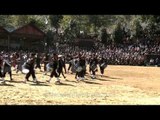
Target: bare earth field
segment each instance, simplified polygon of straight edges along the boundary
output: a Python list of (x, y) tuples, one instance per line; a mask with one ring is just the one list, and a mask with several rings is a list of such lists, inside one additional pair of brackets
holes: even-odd
[(60, 78), (62, 83), (61, 85), (54, 85), (55, 78), (52, 79), (51, 83), (46, 83), (50, 76), (43, 75), (39, 70), (36, 70), (36, 75), (41, 84), (36, 85), (36, 84), (32, 82), (32, 77), (30, 77), (30, 81), (25, 84), (23, 83), (25, 75), (20, 73), (16, 74), (13, 70), (13, 78), (14, 80), (10, 82), (8, 73), (6, 79), (7, 80), (6, 84), (0, 84), (0, 104), (3, 105), (160, 105), (160, 68), (156, 67), (147, 67), (125, 66), (115, 66), (109, 65), (105, 70), (105, 77), (100, 77), (98, 72), (97, 79), (93, 80), (88, 76), (87, 76), (85, 81), (78, 82), (74, 79), (74, 75), (70, 74), (66, 74), (68, 80), (64, 80), (63, 77)]

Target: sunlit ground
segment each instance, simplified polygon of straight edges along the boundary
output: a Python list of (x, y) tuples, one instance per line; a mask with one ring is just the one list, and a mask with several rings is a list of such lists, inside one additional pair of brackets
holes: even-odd
[(93, 80), (87, 75), (85, 81), (77, 82), (72, 74), (66, 74), (68, 80), (65, 80), (61, 75), (61, 79), (62, 85), (54, 85), (55, 79), (54, 77), (50, 83), (46, 83), (50, 76), (43, 75), (39, 70), (36, 70), (37, 79), (41, 82), (37, 85), (32, 82), (32, 77), (30, 77), (30, 81), (25, 84), (23, 83), (25, 75), (20, 73), (16, 74), (13, 70), (13, 77), (14, 81), (10, 82), (8, 73), (6, 79), (7, 80), (6, 84), (0, 84), (0, 104), (3, 105), (58, 105), (76, 105), (74, 104), (81, 105), (101, 105), (99, 104), (108, 105), (143, 105), (160, 104), (160, 68), (156, 67), (146, 67), (124, 66), (113, 66), (109, 65), (105, 70), (105, 76), (101, 78), (98, 70), (97, 79)]

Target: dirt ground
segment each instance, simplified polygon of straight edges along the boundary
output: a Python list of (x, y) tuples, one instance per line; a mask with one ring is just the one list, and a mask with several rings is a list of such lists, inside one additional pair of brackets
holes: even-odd
[(87, 74), (86, 80), (78, 82), (74, 79), (74, 74), (66, 74), (67, 78), (66, 80), (62, 77), (60, 78), (62, 83), (61, 85), (54, 85), (55, 79), (54, 77), (50, 83), (46, 83), (50, 76), (43, 75), (39, 70), (36, 70), (36, 74), (37, 78), (41, 83), (37, 85), (32, 82), (32, 77), (30, 77), (30, 81), (25, 84), (23, 83), (25, 75), (20, 73), (16, 74), (13, 70), (13, 81), (9, 81), (9, 75), (7, 74), (6, 80), (7, 80), (6, 84), (0, 83), (0, 104), (3, 105), (160, 105), (160, 68), (156, 67), (148, 67), (126, 66), (115, 66), (109, 65), (105, 70), (105, 76), (100, 78), (99, 73), (99, 69), (97, 75), (97, 79), (91, 79)]

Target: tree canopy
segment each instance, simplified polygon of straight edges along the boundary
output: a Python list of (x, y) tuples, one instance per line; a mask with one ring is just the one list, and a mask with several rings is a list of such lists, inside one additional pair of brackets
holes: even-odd
[[(55, 37), (55, 34), (51, 34), (50, 32), (57, 32), (57, 36), (58, 38), (60, 33), (62, 35), (61, 39), (63, 40), (67, 40), (69, 41), (79, 36), (80, 32), (87, 34), (93, 33), (98, 34), (100, 35), (103, 42), (104, 44), (107, 40), (107, 37), (105, 36), (109, 35), (113, 36), (114, 41), (121, 44), (121, 40), (124, 35), (124, 33), (126, 33), (131, 37), (140, 38), (144, 36), (144, 34), (149, 37), (149, 38), (154, 39), (154, 34), (160, 32), (160, 16), (156, 15), (0, 15), (0, 26), (7, 27), (14, 27), (14, 28), (22, 26), (31, 22), (38, 26), (40, 29), (47, 33), (48, 33), (49, 36), (54, 35)], [(107, 28), (107, 33), (104, 32), (103, 28)]]

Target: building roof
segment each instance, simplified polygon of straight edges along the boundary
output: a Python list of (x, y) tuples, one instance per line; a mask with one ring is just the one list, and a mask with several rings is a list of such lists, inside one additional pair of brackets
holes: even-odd
[(14, 34), (29, 35), (33, 35), (42, 37), (45, 36), (45, 33), (36, 26), (34, 24), (30, 23), (21, 27), (17, 28), (10, 26), (12, 27), (5, 27), (5, 28), (1, 26), (0, 27), (0, 33)]
[(20, 34), (25, 34), (32, 35), (43, 36), (46, 34), (36, 26), (33, 24), (30, 23), (28, 24), (18, 28), (13, 31), (12, 30), (12, 35), (13, 33)]
[(8, 30), (7, 30), (1, 26), (0, 27), (0, 33), (9, 33)]
[(17, 29), (14, 27), (5, 27), (4, 29), (9, 33), (13, 32), (13, 31)]

